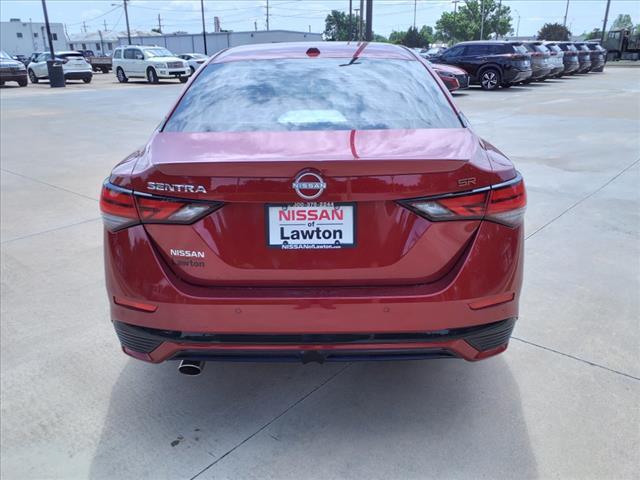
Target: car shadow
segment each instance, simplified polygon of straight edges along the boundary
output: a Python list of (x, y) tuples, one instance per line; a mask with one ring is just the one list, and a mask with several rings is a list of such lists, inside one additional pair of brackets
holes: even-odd
[[(473, 364), (458, 360), (360, 363), (321, 365), (209, 363), (200, 377), (186, 377), (178, 373), (174, 362), (153, 366), (129, 359), (113, 387), (101, 434), (91, 465), (90, 478), (165, 478), (192, 476), (239, 444), (244, 444), (241, 451), (251, 459), (257, 451), (277, 441), (279, 455), (285, 455), (290, 468), (287, 475), (307, 478), (315, 476), (334, 477), (347, 470), (356, 478), (378, 465), (386, 465), (380, 476), (408, 477), (420, 471), (440, 472), (443, 478), (488, 477), (513, 474), (520, 478), (535, 478), (537, 469), (522, 409), (519, 387), (503, 356)], [(240, 466), (248, 475), (252, 468), (251, 461)]]
[(122, 83), (115, 79), (111, 84), (119, 84), (124, 86), (131, 85), (142, 85), (151, 86), (174, 85), (183, 85), (179, 81), (169, 80), (165, 81), (159, 80), (158, 83), (152, 84), (147, 81), (143, 79), (139, 80), (135, 80), (129, 79), (126, 83)]

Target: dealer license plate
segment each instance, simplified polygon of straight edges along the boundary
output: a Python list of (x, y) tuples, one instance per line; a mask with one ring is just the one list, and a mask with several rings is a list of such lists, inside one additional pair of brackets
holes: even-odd
[(301, 203), (286, 205), (267, 205), (267, 239), (269, 247), (285, 249), (337, 249), (355, 246), (355, 203)]

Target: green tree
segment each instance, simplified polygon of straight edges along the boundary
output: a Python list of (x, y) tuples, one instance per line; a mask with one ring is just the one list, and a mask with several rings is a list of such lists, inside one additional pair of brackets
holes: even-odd
[(433, 40), (433, 28), (428, 26), (424, 26), (419, 30), (416, 28), (411, 27), (406, 31), (392, 31), (389, 37), (389, 42), (406, 46), (412, 48), (427, 48)]
[(494, 37), (501, 37), (512, 31), (512, 19), (510, 13), (510, 7), (503, 5), (495, 0), (465, 0), (465, 4), (460, 7), (457, 12), (443, 12), (436, 24), (435, 39), (447, 42), (469, 40), (488, 39)]
[(419, 33), (423, 40), (424, 45), (422, 45), (426, 48), (428, 48), (430, 44), (434, 43), (434, 31), (432, 27), (430, 26), (423, 25), (421, 28)]
[(602, 35), (602, 31), (598, 28), (594, 28), (591, 32), (583, 34), (585, 35), (585, 40), (601, 39)]
[[(348, 41), (351, 37), (355, 38), (356, 35), (356, 31), (360, 17), (356, 15), (352, 15), (352, 21), (351, 23), (353, 31), (352, 35), (349, 34), (349, 15), (343, 12), (336, 10), (332, 10), (330, 14), (328, 14), (325, 20), (325, 25), (324, 36), (325, 40), (334, 41)], [(366, 28), (363, 21), (363, 29)]]
[(619, 14), (616, 19), (612, 22), (611, 30), (628, 29), (633, 29), (634, 25), (630, 15), (628, 14)]
[(545, 23), (536, 36), (539, 40), (560, 41), (567, 41), (570, 39), (571, 33), (566, 27), (561, 24), (557, 23)]

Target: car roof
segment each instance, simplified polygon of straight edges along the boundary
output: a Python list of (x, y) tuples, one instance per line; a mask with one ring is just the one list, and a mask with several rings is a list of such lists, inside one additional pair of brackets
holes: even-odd
[(418, 55), (404, 47), (392, 44), (371, 42), (325, 42), (309, 41), (307, 42), (289, 42), (266, 44), (252, 44), (233, 47), (223, 51), (213, 58), (212, 63), (242, 60), (271, 59), (282, 58), (309, 58), (308, 52), (311, 48), (315, 55), (315, 49), (319, 52), (316, 56), (328, 58), (351, 58), (356, 57), (416, 60)]
[(513, 41), (493, 40), (476, 40), (472, 41), (468, 41), (460, 42), (453, 46), (460, 45), (481, 44), (490, 44), (488, 45), (497, 44), (508, 44), (513, 42), (517, 42), (519, 41)]

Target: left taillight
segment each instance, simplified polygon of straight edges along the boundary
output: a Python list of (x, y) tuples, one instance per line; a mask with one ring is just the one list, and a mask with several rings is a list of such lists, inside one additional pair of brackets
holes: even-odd
[(220, 208), (224, 203), (216, 202), (189, 200), (170, 197), (163, 197), (139, 193), (105, 182), (103, 185), (100, 202), (100, 207), (105, 227), (111, 231), (117, 231), (138, 224), (158, 223), (173, 224), (191, 224)]
[(132, 191), (116, 186), (105, 181), (102, 188), (100, 200), (100, 209), (105, 227), (110, 231), (115, 231), (140, 223)]
[(496, 185), (458, 194), (451, 194), (400, 201), (402, 205), (431, 221), (480, 220), (487, 220), (513, 227), (522, 224), (526, 207), (526, 190), (522, 177), (518, 174), (515, 178), (507, 182)]

